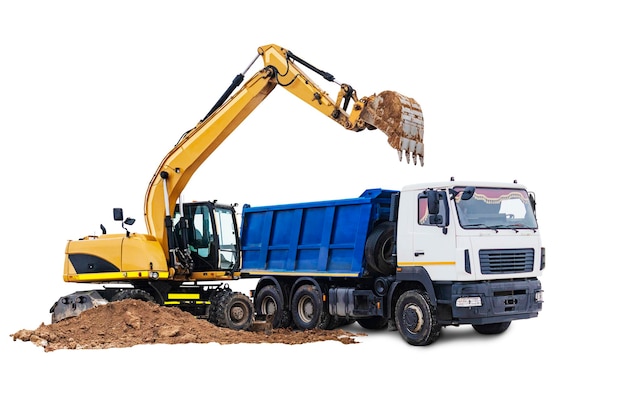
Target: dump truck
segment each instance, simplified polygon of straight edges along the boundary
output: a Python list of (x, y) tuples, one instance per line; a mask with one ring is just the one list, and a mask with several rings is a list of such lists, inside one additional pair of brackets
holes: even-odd
[(471, 325), (480, 334), (498, 334), (507, 330), (512, 321), (537, 317), (544, 301), (540, 278), (545, 265), (545, 249), (542, 245), (535, 212), (535, 197), (522, 184), (462, 181), (407, 185), (402, 190), (368, 189), (357, 198), (258, 207), (244, 206), (242, 212), (241, 241), (242, 262), (241, 277), (258, 279), (253, 298), (256, 314), (272, 317), (272, 326), (303, 329), (330, 328), (355, 321), (366, 329), (390, 328), (398, 331), (410, 345), (425, 346), (437, 340), (444, 326)]

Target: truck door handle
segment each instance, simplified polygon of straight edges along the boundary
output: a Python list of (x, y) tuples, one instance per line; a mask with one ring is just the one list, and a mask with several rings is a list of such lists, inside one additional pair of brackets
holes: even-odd
[(423, 255), (426, 253), (422, 252), (415, 252), (414, 255), (416, 257), (421, 256), (419, 255)]

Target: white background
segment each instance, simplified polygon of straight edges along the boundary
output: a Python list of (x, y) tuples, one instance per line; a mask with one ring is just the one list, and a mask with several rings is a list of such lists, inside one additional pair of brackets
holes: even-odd
[[(611, 1), (457, 1), (437, 2), (389, 0), (383, 2), (325, 1), (302, 3), (260, 2), (114, 1), (101, 2), (67, 1), (0, 2), (0, 89), (2, 286), (0, 356), (0, 407), (50, 415), (120, 415), (213, 414), (223, 409), (238, 415), (379, 415), (397, 414), (486, 415), (571, 414), (616, 415), (624, 367), (622, 335), (624, 272), (619, 263), (623, 248), (622, 187), (625, 96), (624, 13)], [(390, 89), (412, 97), (421, 104), (425, 118), (425, 167), (401, 164), (380, 131), (348, 132), (278, 88), (205, 163), (184, 192), (185, 199), (214, 199), (255, 205), (354, 197), (369, 187), (398, 189), (407, 183), (456, 179), (521, 182), (537, 194), (539, 222), (547, 252), (547, 267), (542, 278), (545, 295), (544, 310), (537, 319), (515, 322), (505, 334), (494, 338), (478, 336), (469, 328), (447, 328), (438, 343), (424, 348), (410, 347), (396, 333), (384, 332), (362, 337), (356, 346), (329, 342), (298, 346), (272, 345), (214, 345), (141, 346), (125, 349), (44, 352), (40, 347), (12, 339), (9, 334), (50, 322), (49, 308), (59, 296), (81, 289), (61, 281), (65, 241), (98, 232), (102, 222), (111, 233), (122, 230), (112, 220), (112, 207), (123, 207), (126, 215), (139, 219), (132, 231), (142, 232), (144, 190), (165, 153), (205, 115), (233, 79), (255, 58), (257, 46), (276, 43), (355, 88), (360, 97)], [(336, 85), (319, 83), (334, 97)]]

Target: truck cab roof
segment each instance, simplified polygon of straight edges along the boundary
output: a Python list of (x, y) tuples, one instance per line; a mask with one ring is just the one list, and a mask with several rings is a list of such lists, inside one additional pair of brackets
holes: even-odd
[(508, 188), (525, 189), (525, 186), (516, 182), (497, 182), (475, 181), (459, 181), (453, 180), (455, 181), (430, 182), (426, 183), (416, 183), (407, 185), (402, 188), (402, 192), (419, 190), (432, 188), (433, 189), (445, 189), (449, 188), (471, 186), (489, 188)]

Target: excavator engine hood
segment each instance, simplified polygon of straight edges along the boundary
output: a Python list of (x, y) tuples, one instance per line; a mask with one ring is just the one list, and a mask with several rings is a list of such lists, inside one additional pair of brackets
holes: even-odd
[(360, 115), (360, 119), (369, 125), (382, 131), (387, 135), (389, 144), (398, 151), (400, 162), (404, 153), (408, 164), (412, 158), (415, 165), (418, 158), (422, 167), (424, 162), (424, 147), (423, 143), (424, 123), (423, 116), (420, 105), (413, 99), (393, 91), (384, 91), (367, 99), (366, 104)]

